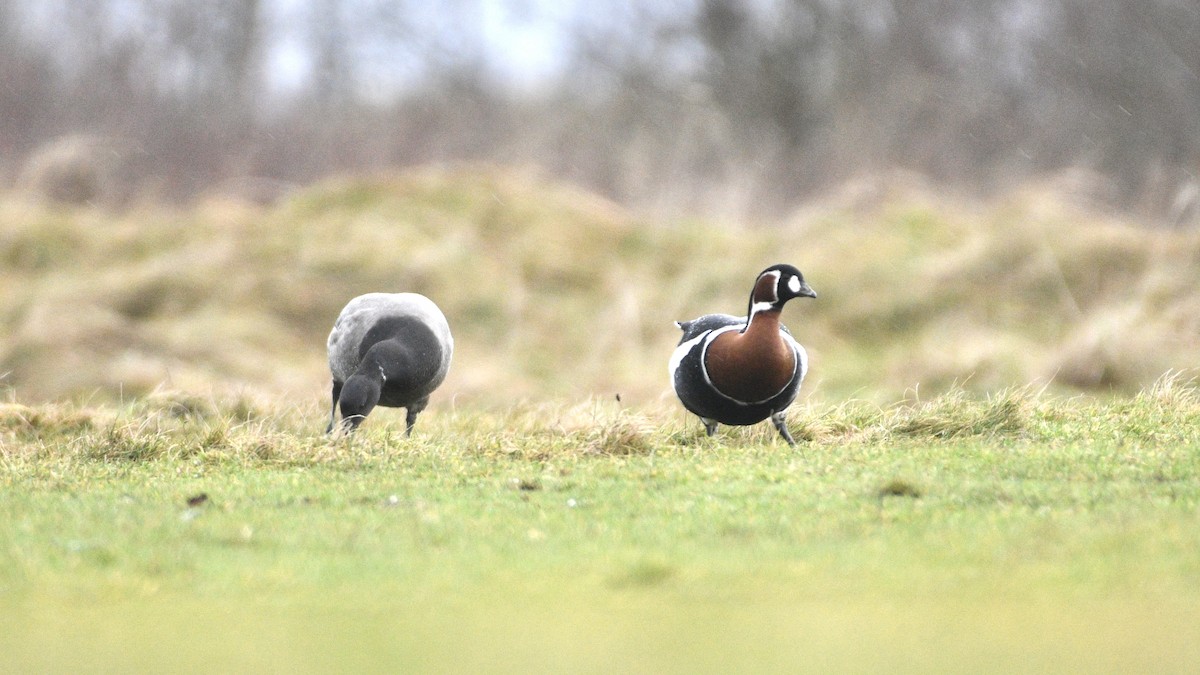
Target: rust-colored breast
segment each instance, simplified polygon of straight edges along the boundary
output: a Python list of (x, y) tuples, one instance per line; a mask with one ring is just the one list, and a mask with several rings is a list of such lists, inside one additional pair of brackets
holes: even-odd
[(742, 333), (731, 331), (719, 335), (708, 347), (705, 363), (709, 378), (720, 393), (735, 400), (749, 403), (766, 400), (783, 390), (790, 381), (795, 369), (795, 355), (780, 334), (779, 312), (767, 311), (757, 313), (748, 329)]

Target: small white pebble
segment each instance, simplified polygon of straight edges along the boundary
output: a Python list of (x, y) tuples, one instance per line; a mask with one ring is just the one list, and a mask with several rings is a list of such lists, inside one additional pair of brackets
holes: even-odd
[(398, 496), (393, 494), (387, 498), (387, 503), (393, 506), (398, 504), (399, 500)]
[(578, 504), (575, 498), (569, 498), (567, 501), (567, 506), (570, 508), (576, 508)]

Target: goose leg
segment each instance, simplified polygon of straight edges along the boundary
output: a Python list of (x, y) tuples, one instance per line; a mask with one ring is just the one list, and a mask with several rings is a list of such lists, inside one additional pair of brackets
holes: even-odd
[(343, 383), (334, 380), (332, 386), (332, 408), (330, 422), (326, 430), (327, 435), (332, 432), (336, 422), (337, 408)]
[(411, 436), (412, 431), (419, 413), (423, 411), (427, 406), (429, 402), (429, 397), (426, 397), (409, 405), (406, 410), (406, 436)]
[(714, 435), (718, 427), (718, 423), (714, 420), (708, 418), (700, 417), (701, 420), (705, 427), (706, 433), (709, 437)]
[(771, 415), (771, 420), (773, 424), (783, 438), (790, 446), (794, 446), (795, 442), (786, 425), (786, 411), (779, 411)]

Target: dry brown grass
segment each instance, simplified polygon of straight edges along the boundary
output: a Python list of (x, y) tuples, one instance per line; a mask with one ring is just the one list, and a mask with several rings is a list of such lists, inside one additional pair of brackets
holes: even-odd
[[(749, 229), (696, 222), (647, 222), (598, 197), (530, 172), (473, 166), (334, 180), (308, 188), (271, 209), (216, 198), (182, 211), (142, 206), (116, 215), (89, 208), (52, 208), (11, 196), (0, 199), (0, 381), (17, 401), (130, 399), (163, 389), (205, 396), (260, 396), (275, 400), (322, 401), (327, 394), (324, 337), (342, 304), (354, 295), (375, 290), (413, 290), (433, 297), (449, 315), (458, 341), (455, 365), (435, 404), (505, 406), (531, 399), (580, 400), (621, 395), (630, 406), (670, 404), (664, 366), (678, 335), (671, 321), (710, 311), (742, 312), (749, 279), (767, 264), (788, 260), (803, 269), (821, 298), (789, 307), (784, 318), (809, 349), (814, 363), (806, 393), (832, 399), (894, 400), (914, 388), (928, 397), (956, 386), (987, 393), (1033, 382), (1071, 390), (1135, 391), (1154, 382), (1164, 371), (1200, 366), (1200, 232), (1156, 230), (1089, 213), (1040, 190), (1027, 190), (988, 205), (951, 201), (912, 185), (868, 199), (826, 201), (776, 228)], [(602, 447), (637, 447), (638, 430), (631, 427), (594, 442)]]

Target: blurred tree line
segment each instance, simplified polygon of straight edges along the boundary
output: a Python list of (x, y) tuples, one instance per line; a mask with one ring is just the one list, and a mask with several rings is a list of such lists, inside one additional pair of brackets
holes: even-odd
[[(94, 177), (76, 176), (75, 194), (108, 192), (180, 199), (219, 189), (270, 191), (344, 170), (462, 160), (533, 164), (637, 207), (758, 217), (782, 214), (816, 192), (850, 178), (902, 167), (964, 190), (986, 192), (1075, 166), (1091, 170), (1110, 204), (1168, 217), (1196, 193), (1200, 167), (1200, 3), (1190, 0), (721, 0), (571, 2), (454, 0), (426, 4), (414, 0), (0, 0), (0, 170), (8, 183), (37, 183), (72, 162), (93, 162)], [(532, 54), (548, 63), (533, 77), (513, 70)]]

